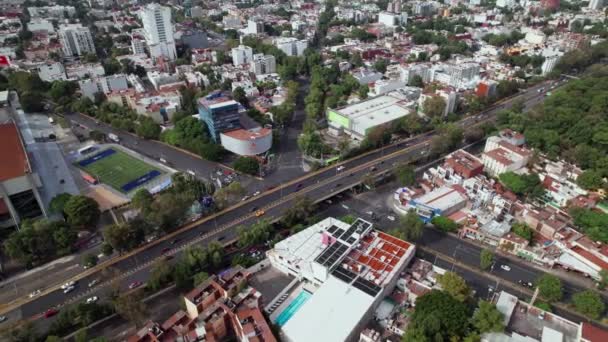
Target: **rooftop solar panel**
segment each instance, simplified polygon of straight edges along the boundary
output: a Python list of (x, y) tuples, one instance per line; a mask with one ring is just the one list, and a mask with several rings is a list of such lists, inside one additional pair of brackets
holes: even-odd
[(360, 277), (358, 278), (357, 278), (353, 284), (353, 286), (370, 295), (375, 297), (381, 290), (382, 288), (374, 283)]
[(349, 270), (339, 267), (332, 272), (332, 273), (335, 277), (347, 283), (351, 283), (356, 277), (356, 274), (352, 272)]

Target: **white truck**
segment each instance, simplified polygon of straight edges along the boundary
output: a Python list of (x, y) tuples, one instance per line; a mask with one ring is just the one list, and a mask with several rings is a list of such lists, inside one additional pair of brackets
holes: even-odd
[(107, 136), (109, 139), (117, 143), (120, 142), (120, 138), (116, 135), (113, 133), (109, 133)]

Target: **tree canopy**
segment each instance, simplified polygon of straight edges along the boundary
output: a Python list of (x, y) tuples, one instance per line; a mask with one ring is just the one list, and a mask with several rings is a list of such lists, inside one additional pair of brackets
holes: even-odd
[(457, 274), (453, 272), (445, 272), (444, 274), (436, 276), (438, 283), (445, 292), (449, 294), (458, 301), (463, 302), (468, 299), (471, 295), (471, 290), (468, 286), (463, 278)]
[(597, 320), (601, 317), (605, 310), (605, 304), (602, 299), (600, 295), (594, 291), (590, 290), (585, 290), (585, 291), (574, 294), (572, 298), (572, 302), (576, 310), (587, 317)]
[(458, 224), (452, 220), (444, 216), (436, 216), (432, 218), (431, 222), (435, 227), (444, 232), (454, 232), (458, 230)]
[(495, 305), (489, 302), (483, 300), (479, 300), (478, 307), (474, 314), (472, 318), (472, 325), (476, 328), (479, 333), (494, 332), (501, 332), (504, 330), (503, 317), (502, 313), (497, 309)]
[(549, 302), (554, 302), (559, 301), (563, 298), (563, 293), (561, 280), (557, 277), (553, 275), (549, 274), (544, 274), (536, 280), (536, 285), (539, 289), (539, 295), (544, 299)]
[(242, 156), (237, 158), (233, 164), (234, 169), (237, 171), (253, 175), (258, 175), (260, 170), (260, 165), (257, 159), (253, 157)]
[(68, 223), (72, 226), (91, 230), (95, 228), (101, 213), (99, 209), (98, 203), (94, 200), (88, 197), (80, 195), (76, 195), (69, 198), (64, 207), (64, 211), (66, 215)]
[(446, 292), (437, 290), (432, 291), (416, 299), (416, 307), (412, 316), (411, 322), (402, 341), (408, 342), (429, 341), (447, 341), (451, 339), (465, 336), (467, 329), (470, 316), (470, 311), (467, 305), (457, 300)]

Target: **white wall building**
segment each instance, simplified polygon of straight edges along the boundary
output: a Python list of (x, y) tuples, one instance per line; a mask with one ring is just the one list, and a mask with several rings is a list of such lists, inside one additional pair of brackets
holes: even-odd
[(457, 92), (454, 91), (450, 89), (442, 89), (437, 92), (439, 96), (443, 97), (445, 101), (446, 105), (444, 113), (444, 115), (448, 115), (449, 113), (453, 113), (455, 109), (457, 101)]
[(49, 63), (43, 64), (37, 67), (38, 75), (42, 81), (51, 82), (58, 80), (66, 80), (67, 78), (66, 74), (65, 69), (62, 63), (56, 62), (52, 62), (54, 63)]
[(253, 50), (251, 47), (243, 45), (238, 45), (240, 46), (234, 48), (231, 50), (232, 54), (233, 63), (236, 67), (237, 66), (244, 64), (248, 64), (252, 62), (253, 58)]
[(417, 64), (409, 66), (401, 66), (401, 79), (408, 85), (416, 75), (422, 78), (423, 82), (428, 83), (431, 79), (431, 73), (430, 69), (427, 65), (423, 64)]
[(116, 74), (116, 75), (87, 79), (79, 81), (79, 84), (82, 95), (94, 100), (96, 93), (102, 93), (107, 94), (113, 91), (117, 91), (124, 90), (128, 89), (127, 77), (123, 74)]
[(134, 30), (131, 35), (131, 47), (133, 54), (145, 54), (147, 45), (146, 41), (145, 36), (142, 32), (137, 32)]
[(399, 79), (391, 79), (387, 80), (379, 80), (375, 82), (373, 87), (370, 92), (372, 96), (377, 96), (385, 94), (403, 87), (407, 85), (405, 82)]
[(402, 25), (405, 25), (407, 22), (407, 13), (394, 13), (383, 11), (378, 14), (378, 23), (382, 24), (388, 27), (394, 27)]
[(344, 107), (335, 109), (328, 109), (327, 116), (329, 127), (329, 133), (336, 135), (345, 134), (356, 140), (361, 141), (375, 128), (379, 126), (388, 125), (414, 112), (408, 102), (399, 97), (388, 95), (383, 95)]
[(284, 52), (288, 56), (301, 56), (304, 54), (304, 50), (308, 47), (308, 40), (300, 40), (296, 38), (292, 37), (281, 37), (274, 40), (274, 45)]
[(274, 267), (301, 280), (305, 280), (316, 286), (310, 297), (291, 318), (284, 323), (282, 329), (287, 341), (348, 341), (355, 340), (385, 296), (391, 293), (395, 287), (400, 274), (413, 258), (416, 249), (413, 245), (384, 233), (372, 229), (372, 224), (359, 218), (351, 225), (333, 218), (326, 219), (277, 243), (273, 249), (267, 252), (268, 259)]
[(59, 37), (64, 54), (69, 57), (76, 56), (81, 56), (87, 53), (95, 53), (95, 48), (93, 39), (91, 34), (89, 28), (85, 27), (80, 24), (69, 24), (60, 26), (59, 33)]
[(264, 22), (257, 18), (249, 18), (247, 22), (247, 27), (242, 31), (247, 34), (260, 34), (264, 33)]
[(241, 156), (254, 156), (262, 154), (270, 150), (272, 143), (272, 130), (268, 128), (264, 128), (258, 127), (250, 130), (241, 129), (220, 133), (220, 137), (221, 145), (227, 150)]
[(554, 68), (557, 64), (559, 60), (564, 53), (563, 52), (556, 49), (544, 49), (541, 54), (545, 59), (541, 67), (542, 74), (543, 76), (549, 74)]
[(513, 144), (506, 139), (500, 136), (492, 136), (487, 139), (483, 154), (482, 155), (482, 161), (484, 165), (484, 170), (489, 174), (493, 176), (497, 176), (503, 173), (511, 171), (515, 171), (525, 167), (532, 153), (530, 150)]
[(276, 73), (276, 64), (275, 57), (271, 55), (255, 54), (251, 63), (250, 64), (250, 71), (257, 75)]
[(140, 15), (143, 25), (147, 44), (152, 58), (164, 57), (170, 60), (175, 60), (177, 56), (173, 31), (173, 27), (171, 21), (171, 8), (162, 6), (152, 3), (154, 4), (149, 4), (141, 10)]

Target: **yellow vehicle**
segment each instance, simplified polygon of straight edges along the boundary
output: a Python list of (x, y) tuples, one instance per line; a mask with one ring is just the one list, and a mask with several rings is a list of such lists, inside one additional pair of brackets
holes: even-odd
[(266, 213), (265, 212), (264, 210), (258, 210), (255, 212), (255, 216), (258, 217), (262, 216)]

